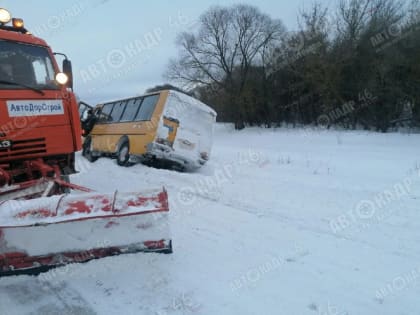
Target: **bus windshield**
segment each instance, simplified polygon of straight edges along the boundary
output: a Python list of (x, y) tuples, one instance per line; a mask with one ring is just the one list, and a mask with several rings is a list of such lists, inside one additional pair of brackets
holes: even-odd
[(32, 45), (0, 40), (0, 89), (29, 89), (27, 88), (42, 90), (56, 90), (60, 88), (55, 79), (55, 73), (52, 62), (47, 49), (43, 47)]

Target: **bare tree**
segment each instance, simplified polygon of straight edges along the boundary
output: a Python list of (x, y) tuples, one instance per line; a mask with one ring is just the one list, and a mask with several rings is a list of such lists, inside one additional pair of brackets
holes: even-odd
[(406, 1), (402, 0), (339, 0), (336, 24), (339, 38), (343, 41), (346, 41), (353, 45), (357, 42), (366, 30), (368, 28), (373, 26), (380, 27), (384, 27), (383, 23), (385, 22), (389, 25), (397, 22), (402, 19), (402, 9)]
[(303, 33), (305, 37), (309, 37), (310, 40), (314, 38), (319, 40), (319, 37), (325, 38), (327, 35), (329, 23), (328, 16), (328, 7), (326, 7), (320, 2), (316, 2), (307, 10), (301, 9), (298, 17), (298, 21), (299, 27)]
[(336, 12), (332, 17), (324, 4), (319, 0), (305, 10), (299, 11), (298, 30), (286, 33), (281, 23), (262, 13), (255, 7), (243, 5), (228, 7), (213, 7), (204, 14), (196, 31), (181, 34), (178, 39), (180, 57), (171, 61), (168, 71), (169, 77), (195, 89), (200, 99), (214, 105), (223, 121), (235, 122), (238, 129), (245, 124), (270, 126), (274, 123), (317, 124), (339, 125), (348, 128), (364, 127), (386, 132), (394, 122), (404, 119), (405, 108), (409, 106), (415, 120), (420, 121), (420, 69), (418, 65), (420, 46), (418, 39), (420, 34), (420, 0), (337, 0)]
[(271, 19), (268, 15), (262, 13), (258, 8), (247, 5), (236, 5), (231, 7), (212, 7), (200, 17), (200, 26), (197, 32), (184, 32), (178, 37), (177, 44), (179, 48), (179, 58), (170, 61), (167, 77), (172, 80), (179, 81), (185, 86), (191, 87), (202, 86), (215, 87), (228, 95), (232, 117), (237, 123), (237, 127), (243, 123), (239, 101), (248, 80), (252, 67), (263, 67), (265, 58), (268, 49), (274, 42), (279, 41), (285, 29), (280, 21)]
[(372, 13), (377, 9), (376, 5), (375, 0), (340, 0), (338, 5), (337, 20), (337, 28), (338, 34), (341, 39), (349, 42), (353, 45), (359, 39), (362, 33), (371, 17)]

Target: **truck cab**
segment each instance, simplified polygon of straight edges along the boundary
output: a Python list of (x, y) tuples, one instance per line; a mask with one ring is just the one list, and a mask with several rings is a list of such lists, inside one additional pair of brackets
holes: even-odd
[(70, 174), (75, 173), (74, 162), (74, 152), (81, 150), (81, 129), (76, 99), (72, 89), (72, 83), (71, 62), (66, 58), (63, 62), (63, 73), (59, 68), (52, 50), (45, 41), (32, 35), (25, 29), (23, 19), (12, 19), (9, 12), (0, 8), (0, 186), (9, 185), (47, 175), (52, 172)]

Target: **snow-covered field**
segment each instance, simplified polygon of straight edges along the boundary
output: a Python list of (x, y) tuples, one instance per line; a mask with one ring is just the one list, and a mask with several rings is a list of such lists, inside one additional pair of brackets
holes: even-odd
[(102, 191), (133, 191), (165, 185), (170, 195), (172, 237), (174, 242), (174, 255), (142, 254), (119, 256), (53, 270), (38, 277), (21, 276), (0, 279), (0, 314), (122, 314), (127, 315), (212, 314), (264, 315), (291, 314), (325, 315), (364, 314), (420, 314), (420, 135), (282, 129), (277, 130), (249, 129), (237, 133), (228, 126), (218, 125), (211, 161), (197, 173), (180, 173), (137, 165), (130, 168), (119, 168), (114, 161), (104, 158), (91, 165), (79, 156), (78, 162), (81, 173), (73, 177), (71, 181)]

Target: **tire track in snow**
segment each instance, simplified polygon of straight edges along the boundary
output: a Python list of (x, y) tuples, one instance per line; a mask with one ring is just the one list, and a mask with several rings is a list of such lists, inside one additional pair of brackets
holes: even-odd
[[(307, 231), (319, 235), (325, 236), (335, 240), (352, 242), (352, 243), (365, 246), (378, 252), (390, 254), (395, 256), (404, 257), (411, 259), (418, 259), (418, 257), (414, 257), (411, 255), (392, 252), (372, 244), (367, 241), (344, 235), (310, 225), (306, 220), (294, 218), (286, 215), (274, 212), (270, 209), (265, 209), (262, 211), (255, 211), (259, 207), (245, 204), (240, 200), (223, 200), (220, 193), (213, 196), (210, 191), (208, 195), (206, 195), (196, 191), (190, 191), (194, 199), (193, 204), (197, 204), (201, 207), (211, 204), (215, 204), (225, 206), (241, 212), (255, 216), (259, 219), (275, 219), (281, 224), (288, 228), (294, 228), (298, 230)], [(193, 177), (182, 176), (178, 177), (174, 176), (171, 182), (166, 183), (165, 186), (168, 190), (170, 199), (175, 199), (179, 207), (180, 201), (174, 198), (177, 198), (178, 194), (182, 192), (182, 188), (186, 185), (193, 187), (197, 180)], [(147, 182), (154, 185), (157, 181), (152, 177), (147, 177)]]
[(363, 245), (371, 249), (372, 249), (389, 254), (412, 259), (416, 259), (417, 258), (406, 254), (385, 251), (385, 250), (366, 241), (347, 236), (341, 235), (308, 225), (307, 221), (290, 217), (283, 214), (276, 213), (271, 210), (258, 211), (252, 210), (258, 207), (246, 205), (242, 202), (237, 200), (223, 201), (197, 194), (198, 197), (214, 203), (228, 207), (240, 212), (244, 212), (255, 216), (260, 219), (275, 219), (288, 228), (297, 228), (295, 229), (306, 231), (338, 240), (343, 241), (348, 241), (357, 244)]
[(0, 282), (0, 314), (5, 315), (36, 315), (40, 314), (47, 315), (97, 315), (86, 300), (76, 291), (70, 288), (64, 281), (56, 285), (47, 282), (41, 281), (36, 277), (31, 277), (21, 276), (14, 278), (7, 278)]

